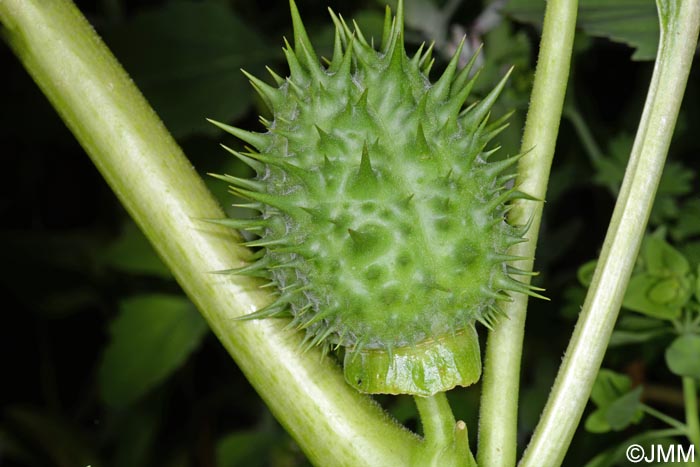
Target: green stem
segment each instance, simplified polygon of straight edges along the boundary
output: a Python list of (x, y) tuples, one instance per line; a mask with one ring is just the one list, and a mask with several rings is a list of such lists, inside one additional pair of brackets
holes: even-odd
[[(568, 107), (564, 114), (569, 119), (593, 165), (598, 166), (604, 158), (604, 154), (602, 152), (585, 121), (579, 111), (573, 105)], [(617, 190), (615, 186), (613, 192)]]
[[(566, 91), (576, 23), (577, 0), (550, 0), (547, 4), (537, 68), (522, 144), (522, 151), (528, 153), (521, 159), (518, 169), (518, 181), (519, 189), (539, 199), (545, 199), (548, 180)], [(479, 430), (478, 462), (481, 467), (511, 467), (515, 465), (517, 448), (516, 442), (520, 367), (528, 296), (516, 294), (512, 302), (501, 304), (507, 316), (489, 335), (486, 350)], [(532, 225), (528, 233), (528, 241), (515, 247), (512, 253), (528, 258), (534, 258), (542, 212), (543, 203), (523, 200), (511, 211), (510, 222), (517, 224), (524, 224), (531, 220)], [(533, 266), (533, 259), (519, 262), (518, 267), (529, 271)]]
[(420, 417), (423, 427), (423, 431), (426, 444), (438, 446), (445, 446), (452, 442), (454, 427), (456, 422), (445, 393), (443, 392), (430, 397), (415, 396), (414, 398)]
[(69, 0), (0, 0), (0, 17), (4, 38), (90, 156), (118, 197), (173, 272), (178, 281), (209, 323), (212, 329), (274, 414), (315, 464), (344, 466), (407, 465), (418, 439), (390, 420), (372, 400), (350, 388), (331, 358), (322, 358), (318, 351), (299, 352), (301, 337), (296, 333), (284, 330), (285, 320), (233, 321), (234, 317), (253, 311), (270, 301), (253, 280), (207, 273), (237, 266), (250, 257), (249, 252), (236, 244), (241, 240), (224, 228), (198, 221), (203, 218), (221, 218), (225, 216), (186, 158), (141, 94), (86, 20)]
[(433, 466), (438, 467), (476, 467), (476, 462), (470, 450), (466, 425), (463, 421), (456, 422), (445, 392), (429, 397), (414, 396), (423, 427), (425, 448), (421, 454), (415, 458), (412, 465), (419, 467)]
[(661, 21), (661, 36), (657, 59), (647, 100), (623, 183), (602, 250), (601, 255), (578, 322), (553, 388), (539, 423), (519, 467), (560, 466), (580, 419), (611, 335), (630, 275), (640, 246), (670, 143), (695, 49), (700, 21), (700, 1), (683, 2), (660, 0), (658, 4)]
[(667, 415), (645, 404), (640, 405), (644, 411), (648, 414), (660, 420), (674, 428), (686, 432), (688, 431), (687, 426), (674, 418)]
[[(598, 145), (591, 131), (583, 117), (575, 106), (571, 105), (564, 111), (564, 115), (568, 118), (575, 130), (584, 148), (590, 159), (592, 165), (599, 170), (605, 170), (601, 165), (605, 158), (605, 156)], [(613, 195), (618, 195), (619, 186), (615, 183), (610, 182), (607, 187)]]
[(686, 420), (688, 436), (691, 442), (695, 447), (696, 456), (700, 456), (700, 415), (698, 411), (698, 403), (696, 383), (694, 377), (683, 377), (683, 389), (685, 405)]

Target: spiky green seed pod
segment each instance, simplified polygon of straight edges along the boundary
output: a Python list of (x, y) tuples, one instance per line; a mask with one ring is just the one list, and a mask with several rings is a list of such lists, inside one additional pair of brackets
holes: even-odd
[(403, 42), (403, 8), (400, 0), (396, 18), (387, 10), (381, 47), (376, 51), (357, 28), (352, 32), (343, 19), (330, 12), (336, 27), (334, 56), (322, 66), (304, 29), (295, 4), (291, 1), (295, 45), (284, 48), (291, 74), (286, 80), (273, 73), (277, 86), (271, 86), (250, 75), (249, 79), (275, 116), (262, 134), (215, 123), (255, 149), (245, 153), (230, 151), (255, 169), (258, 176), (251, 180), (225, 176), (234, 194), (250, 199), (259, 216), (251, 220), (229, 221), (229, 225), (259, 233), (260, 237), (247, 245), (263, 248), (259, 261), (232, 272), (267, 278), (279, 290), (276, 302), (247, 317), (260, 318), (291, 312), (294, 327), (305, 330), (308, 346), (345, 347), (344, 368), (347, 381), (361, 391), (373, 393), (402, 393), (427, 395), (476, 382), (482, 369), (475, 321), (490, 326), (499, 313), (497, 301), (509, 299), (508, 291), (533, 294), (532, 289), (510, 277), (508, 247), (522, 241), (527, 226), (512, 227), (503, 219), (509, 201), (523, 194), (504, 186), (509, 177), (502, 175), (520, 156), (489, 163), (488, 142), (504, 128), (504, 118), (489, 123), (489, 111), (506, 82), (507, 76), (479, 103), (463, 109), (476, 77), (469, 78), (473, 59), (465, 69), (457, 70), (461, 46), (439, 80), (432, 85), (426, 77), (432, 64), (430, 48), (407, 57)]

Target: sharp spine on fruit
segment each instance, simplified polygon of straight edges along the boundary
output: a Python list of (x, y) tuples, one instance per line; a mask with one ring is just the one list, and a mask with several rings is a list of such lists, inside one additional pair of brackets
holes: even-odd
[(477, 71), (473, 78), (467, 82), (464, 86), (455, 93), (450, 96), (450, 100), (446, 104), (442, 112), (444, 114), (459, 118), (462, 114), (461, 110), (470, 94), (474, 84), (478, 78), (480, 71)]
[(284, 82), (285, 80), (275, 72), (268, 66), (266, 66), (266, 69), (271, 76), (275, 81), (278, 86), (281, 86)]
[(362, 152), (360, 164), (357, 173), (357, 182), (366, 187), (366, 184), (377, 183), (377, 178), (372, 168), (371, 160), (369, 151), (367, 143), (365, 142)]
[(295, 54), (304, 58), (308, 69), (315, 74), (313, 70), (317, 69), (320, 73), (320, 69), (317, 56), (312, 44), (310, 41), (302, 20), (294, 0), (289, 1), (292, 19), (294, 40), (295, 44)]
[(286, 79), (299, 85), (306, 84), (308, 77), (306, 72), (299, 60), (292, 47), (286, 39), (284, 40), (285, 46), (283, 52), (290, 70), (290, 77)]
[(283, 98), (278, 88), (275, 88), (269, 85), (260, 79), (252, 75), (242, 68), (241, 71), (246, 77), (263, 100), (270, 111), (273, 111), (281, 105)]
[(255, 247), (264, 247), (269, 248), (279, 246), (288, 246), (292, 242), (287, 238), (279, 238), (277, 239), (261, 239), (253, 240), (242, 243), (244, 246), (252, 248)]
[(258, 181), (249, 179), (245, 179), (228, 175), (208, 174), (213, 177), (229, 183), (235, 186), (249, 190), (254, 191), (262, 191), (265, 189), (265, 185)]
[(217, 271), (213, 271), (214, 274), (233, 275), (251, 276), (252, 277), (269, 278), (270, 276), (267, 268), (270, 264), (270, 258), (264, 257), (257, 261), (238, 268)]
[(388, 50), (389, 44), (392, 38), (393, 22), (390, 6), (389, 8), (388, 4), (385, 8), (385, 15), (384, 19), (382, 36), (381, 49), (384, 54)]
[(452, 87), (452, 95), (459, 93), (470, 81), (473, 86), (473, 79), (477, 77), (480, 70), (474, 73), (474, 78), (470, 79), (472, 73), (472, 69), (483, 47), (483, 44), (480, 44), (478, 48), (474, 51), (472, 56), (468, 62), (463, 69), (459, 71), (453, 82)]
[(461, 53), (467, 36), (463, 36), (454, 55), (450, 61), (442, 76), (439, 79), (432, 87), (429, 94), (432, 102), (436, 105), (438, 105), (448, 98), (453, 83), (453, 79), (458, 65)]
[(269, 144), (268, 139), (262, 134), (248, 131), (222, 123), (211, 119), (206, 120), (230, 134), (255, 147), (256, 149), (261, 150)]
[(513, 70), (512, 66), (506, 73), (498, 84), (490, 91), (488, 95), (471, 110), (463, 119), (464, 123), (470, 126), (479, 124), (489, 112), (496, 100), (498, 98)]
[(267, 226), (267, 222), (265, 220), (257, 219), (241, 219), (226, 218), (222, 219), (201, 219), (204, 221), (211, 223), (238, 230), (259, 231), (263, 229)]
[(264, 164), (261, 163), (253, 157), (232, 149), (222, 144), (220, 146), (224, 148), (228, 152), (244, 163), (251, 168), (257, 173), (262, 173), (264, 170)]

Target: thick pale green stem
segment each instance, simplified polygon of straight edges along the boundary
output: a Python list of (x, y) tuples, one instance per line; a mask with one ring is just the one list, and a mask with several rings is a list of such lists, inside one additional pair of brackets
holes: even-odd
[(579, 422), (604, 355), (644, 233), (675, 125), (697, 41), (700, 21), (700, 1), (659, 0), (658, 4), (661, 21), (661, 36), (657, 59), (647, 100), (623, 183), (594, 277), (573, 336), (541, 419), (521, 462), (520, 467), (560, 466)]
[[(548, 180), (566, 91), (576, 22), (577, 0), (550, 0), (547, 4), (535, 80), (522, 143), (522, 151), (529, 151), (519, 162), (517, 184), (521, 190), (539, 199), (545, 199)], [(486, 352), (479, 430), (479, 444), (477, 454), (480, 467), (513, 467), (516, 461), (517, 418), (520, 369), (527, 302), (527, 296), (516, 294), (514, 301), (502, 305), (508, 318), (503, 320), (489, 335)], [(509, 220), (516, 224), (524, 224), (532, 220), (527, 242), (520, 244), (512, 253), (529, 258), (534, 258), (542, 211), (542, 203), (522, 200), (513, 210)], [(516, 266), (529, 271), (533, 266), (533, 260), (527, 260)]]
[(204, 218), (222, 218), (223, 214), (189, 162), (121, 67), (74, 5), (69, 0), (0, 0), (0, 15), (4, 38), (52, 103), (124, 205), (156, 248), (188, 295), (202, 312), (214, 332), (276, 416), (315, 464), (339, 466), (394, 466), (407, 465), (416, 444), (414, 436), (391, 421), (376, 404), (347, 385), (341, 373), (329, 358), (322, 358), (318, 352), (299, 353), (299, 335), (284, 329), (284, 320), (233, 321), (234, 317), (251, 312), (269, 301), (254, 281), (241, 277), (215, 275), (208, 272), (239, 266), (250, 254), (236, 243), (240, 240), (226, 230), (197, 220)]
[(700, 456), (700, 414), (698, 411), (696, 380), (692, 377), (683, 377), (683, 388), (685, 405), (686, 419), (686, 423), (688, 432), (688, 436), (691, 442), (695, 447), (696, 456)]

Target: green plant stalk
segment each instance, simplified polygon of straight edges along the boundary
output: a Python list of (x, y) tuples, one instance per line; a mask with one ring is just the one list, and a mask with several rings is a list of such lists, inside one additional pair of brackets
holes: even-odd
[(683, 388), (688, 436), (691, 442), (695, 447), (696, 456), (700, 456), (700, 413), (698, 412), (697, 391), (695, 378), (686, 376), (682, 378), (683, 384)]
[(642, 240), (670, 143), (696, 46), (700, 21), (700, 3), (659, 0), (657, 4), (660, 13), (661, 33), (656, 63), (647, 99), (620, 193), (602, 250), (600, 258), (579, 319), (543, 414), (519, 467), (560, 466), (588, 399), (613, 329), (630, 275)]
[(687, 426), (674, 418), (667, 415), (645, 404), (641, 404), (641, 408), (648, 414), (676, 429), (682, 430), (684, 433), (687, 432)]
[(228, 230), (199, 220), (205, 218), (224, 218), (223, 213), (189, 162), (128, 76), (75, 6), (68, 0), (0, 0), (0, 15), (4, 38), (56, 109), (126, 208), (152, 243), (188, 295), (200, 310), (217, 336), (275, 415), (315, 464), (344, 466), (407, 465), (417, 441), (416, 437), (389, 419), (377, 404), (349, 387), (333, 362), (316, 351), (299, 352), (300, 335), (284, 329), (286, 320), (261, 320), (237, 322), (233, 318), (253, 311), (270, 301), (255, 282), (244, 277), (228, 277), (208, 272), (239, 266), (251, 254), (237, 244), (241, 240)]
[(477, 467), (476, 462), (470, 450), (466, 424), (462, 421), (456, 422), (445, 392), (428, 397), (414, 396), (415, 401), (423, 427), (425, 448), (421, 456), (417, 456), (412, 465), (416, 467)]
[[(588, 155), (593, 166), (600, 169), (605, 156), (596, 141), (591, 131), (583, 117), (578, 110), (573, 105), (564, 111), (565, 116), (567, 117), (577, 134), (585, 150)], [(606, 186), (614, 196), (618, 194), (619, 187), (616, 183), (610, 182)]]
[[(572, 107), (565, 111), (565, 115), (569, 120), (576, 132), (593, 165), (596, 166), (604, 159), (604, 155), (594, 138), (588, 126), (577, 108)], [(615, 191), (618, 187), (614, 187)]]
[(427, 444), (431, 444), (437, 447), (448, 445), (452, 442), (454, 427), (456, 422), (445, 393), (443, 392), (429, 397), (413, 396), (418, 410), (423, 427), (424, 439)]
[[(544, 201), (560, 122), (568, 78), (576, 24), (577, 0), (550, 0), (547, 4), (538, 61), (522, 144), (522, 151), (528, 153), (519, 161), (517, 184), (520, 190)], [(515, 465), (517, 446), (517, 418), (520, 369), (527, 303), (527, 295), (516, 294), (511, 302), (501, 304), (508, 318), (501, 321), (489, 335), (486, 350), (479, 428), (478, 462), (481, 467), (511, 467)], [(517, 245), (511, 253), (528, 258), (534, 258), (543, 206), (541, 202), (520, 200), (511, 212), (509, 220), (515, 224), (533, 223), (528, 233), (528, 241)], [(516, 266), (525, 270), (532, 270), (534, 259), (522, 261)]]

